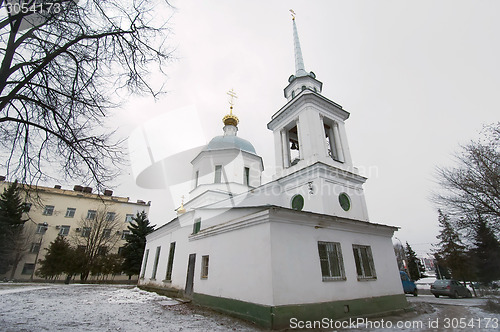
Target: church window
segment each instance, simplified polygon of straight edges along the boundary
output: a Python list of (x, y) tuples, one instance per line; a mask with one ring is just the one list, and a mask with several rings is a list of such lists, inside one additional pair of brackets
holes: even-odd
[(193, 234), (197, 234), (200, 231), (201, 227), (201, 218), (196, 218), (198, 219), (195, 219), (193, 226)]
[(327, 148), (327, 152), (329, 157), (330, 157), (334, 160), (339, 161), (339, 158), (337, 148), (334, 139), (333, 127), (325, 123), (324, 125), (325, 137)]
[(301, 89), (302, 91), (306, 90), (306, 86), (302, 86)]
[(146, 249), (143, 261), (141, 276), (141, 278), (144, 278), (149, 254), (149, 249)]
[(209, 257), (207, 254), (206, 256), (202, 256), (201, 277), (203, 279), (207, 279), (208, 277), (209, 261)]
[(295, 92), (293, 89), (291, 93), (292, 98), (296, 97), (295, 96)]
[(248, 167), (244, 167), (244, 179), (243, 184), (248, 186), (249, 185), (249, 181), (250, 169)]
[(156, 251), (153, 268), (151, 279), (156, 279), (156, 276), (158, 264), (161, 248), (161, 246), (158, 246), (156, 249)]
[(195, 173), (195, 183), (194, 187), (197, 188), (198, 186), (199, 177), (199, 173), (198, 169)]
[(344, 211), (349, 211), (351, 207), (351, 204), (349, 196), (345, 193), (341, 193), (339, 196), (339, 201), (340, 205)]
[(222, 175), (222, 165), (216, 165), (215, 168), (215, 176), (214, 183), (221, 183)]
[(323, 281), (346, 280), (345, 274), (343, 261), (340, 243), (334, 242), (318, 242), (318, 248), (321, 270)]
[(304, 199), (302, 195), (298, 194), (292, 197), (291, 203), (292, 209), (299, 211), (300, 211), (303, 209), (304, 203)]
[(175, 247), (176, 243), (175, 242), (171, 242), (170, 245), (169, 256), (167, 266), (167, 270), (166, 274), (165, 281), (171, 281), (172, 279), (172, 274), (174, 258), (175, 251)]
[(353, 245), (353, 250), (358, 280), (367, 279), (376, 279), (376, 275), (374, 265), (372, 254), (370, 246), (357, 245)]

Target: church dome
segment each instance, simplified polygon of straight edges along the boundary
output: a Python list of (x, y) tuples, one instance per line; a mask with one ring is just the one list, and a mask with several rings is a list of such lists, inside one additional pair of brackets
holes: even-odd
[(203, 150), (204, 151), (218, 150), (231, 149), (237, 149), (251, 153), (256, 154), (255, 148), (253, 146), (250, 142), (244, 139), (240, 138), (236, 136), (228, 135), (221, 136), (217, 136), (212, 139), (209, 143)]

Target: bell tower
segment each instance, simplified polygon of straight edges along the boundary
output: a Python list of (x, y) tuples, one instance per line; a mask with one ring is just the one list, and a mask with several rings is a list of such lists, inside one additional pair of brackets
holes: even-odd
[(288, 79), (289, 84), (284, 90), (284, 95), (287, 100), (287, 104), (274, 114), (267, 127), (274, 132), (276, 165), (278, 172), (277, 177), (288, 173), (287, 169), (297, 170), (318, 161), (340, 168), (352, 168), (352, 162), (347, 141), (344, 121), (348, 119), (349, 115), (340, 105), (322, 96), (322, 82), (316, 79), (316, 75), (312, 72), (306, 73), (294, 14), (292, 11), (293, 32), (295, 61), (295, 74)]
[(271, 117), (267, 127), (273, 131), (275, 148), (276, 171), (273, 179), (287, 185), (286, 194), (291, 197), (302, 196), (304, 201), (303, 210), (363, 220), (368, 220), (368, 216), (362, 186), (366, 178), (358, 174), (358, 170), (353, 166), (344, 123), (351, 115), (340, 106), (322, 95), (322, 84), (313, 72), (306, 72), (296, 25), (295, 14), (292, 10), (292, 18), (295, 64), (295, 74), (291, 75), (284, 90), (284, 95), (287, 101), (285, 105)]

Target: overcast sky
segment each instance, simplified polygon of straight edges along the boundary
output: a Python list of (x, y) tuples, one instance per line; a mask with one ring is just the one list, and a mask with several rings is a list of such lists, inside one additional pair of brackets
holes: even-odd
[[(162, 132), (164, 141), (174, 142), (185, 141), (187, 132), (207, 143), (212, 137), (222, 134), (222, 117), (228, 112), (227, 91), (232, 88), (239, 94), (234, 112), (240, 119), (238, 136), (250, 140), (263, 160), (266, 169), (271, 170), (274, 164), (273, 136), (266, 126), (271, 116), (287, 102), (282, 94), (288, 78), (294, 71), (292, 24), (289, 9), (294, 9), (306, 70), (314, 72), (323, 84), (323, 95), (341, 105), (351, 114), (345, 125), (354, 165), (369, 178), (364, 186), (370, 221), (402, 227), (395, 235), (404, 243), (408, 241), (419, 255), (429, 252), (438, 232), (436, 207), (429, 201), (430, 192), (437, 188), (432, 178), (436, 166), (453, 165), (452, 156), (459, 149), (459, 145), (477, 137), (482, 126), (499, 120), (498, 104), (500, 81), (499, 1), (404, 1), (400, 0), (386, 1), (243, 1), (229, 0), (207, 1), (181, 0), (172, 2), (176, 9), (169, 21), (172, 32), (170, 42), (178, 59), (165, 69), (169, 75), (166, 85), (168, 93), (157, 102), (138, 98), (131, 99), (117, 115), (122, 123), (122, 132), (133, 134), (162, 119), (175, 117), (183, 107), (194, 109), (198, 118), (191, 122), (183, 120), (176, 124), (178, 132)], [(181, 191), (173, 194), (168, 189), (143, 189), (136, 185), (132, 168), (114, 194), (152, 201), (150, 220), (160, 226), (175, 216), (174, 210), (180, 203)], [(132, 167), (145, 161), (136, 158), (131, 160)], [(160, 13), (167, 21), (172, 13)]]

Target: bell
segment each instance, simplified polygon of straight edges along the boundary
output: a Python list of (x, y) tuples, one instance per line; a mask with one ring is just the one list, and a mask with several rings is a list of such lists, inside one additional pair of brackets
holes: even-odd
[(292, 150), (299, 150), (298, 145), (295, 141), (292, 141), (291, 151)]

